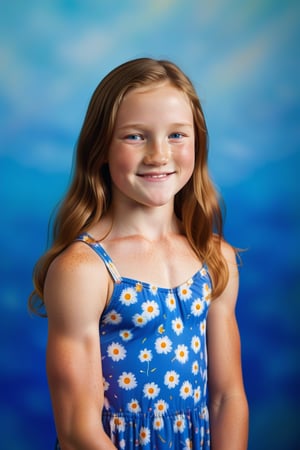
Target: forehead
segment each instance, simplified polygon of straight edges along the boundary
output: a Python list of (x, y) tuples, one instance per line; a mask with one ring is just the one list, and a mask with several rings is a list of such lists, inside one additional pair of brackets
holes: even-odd
[(131, 115), (147, 114), (160, 116), (165, 111), (179, 115), (183, 115), (192, 117), (192, 109), (190, 100), (184, 91), (167, 81), (167, 82), (154, 83), (129, 90), (124, 97), (120, 105), (118, 113), (118, 118), (123, 119)]
[(124, 96), (123, 101), (129, 98), (136, 96), (146, 95), (150, 96), (161, 95), (165, 94), (166, 95), (172, 93), (179, 96), (184, 97), (187, 102), (189, 102), (189, 98), (183, 90), (171, 83), (170, 81), (166, 80), (167, 81), (154, 82), (147, 84), (147, 85), (129, 89)]

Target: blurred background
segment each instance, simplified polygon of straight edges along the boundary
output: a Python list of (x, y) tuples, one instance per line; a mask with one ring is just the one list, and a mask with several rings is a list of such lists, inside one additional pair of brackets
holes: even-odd
[(190, 76), (198, 92), (206, 115), (210, 136), (210, 171), (227, 204), (225, 237), (236, 246), (248, 249), (242, 256), (241, 283), (237, 313), (241, 333), (245, 382), (250, 408), (250, 450), (295, 450), (300, 448), (299, 416), (300, 392), (300, 320), (299, 233), (300, 219), (299, 196), (300, 73), (299, 68), (300, 10), (299, 1), (255, 0), (143, 0), (90, 0), (12, 0), (0, 4), (0, 195), (1, 205), (0, 238), (1, 257), (0, 262), (0, 447), (6, 450), (49, 450), (53, 448), (55, 434), (45, 372), (45, 352), (47, 320), (29, 316), (26, 305), (31, 288), (32, 266), (46, 248), (49, 216), (68, 186), (73, 151), (91, 94), (106, 72), (128, 59), (144, 56), (172, 59)]

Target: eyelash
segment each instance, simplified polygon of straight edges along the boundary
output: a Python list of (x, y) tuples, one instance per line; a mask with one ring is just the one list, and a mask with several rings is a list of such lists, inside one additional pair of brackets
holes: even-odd
[[(144, 140), (144, 139), (143, 135), (137, 134), (130, 134), (125, 136), (125, 139), (132, 140)], [(178, 132), (174, 132), (169, 135), (169, 139), (180, 139), (184, 137), (184, 136), (182, 133)]]
[[(183, 137), (185, 136), (181, 133), (179, 132), (175, 132), (173, 133), (172, 133), (168, 136), (172, 139), (178, 139)], [(177, 137), (175, 138), (174, 135), (177, 135)]]

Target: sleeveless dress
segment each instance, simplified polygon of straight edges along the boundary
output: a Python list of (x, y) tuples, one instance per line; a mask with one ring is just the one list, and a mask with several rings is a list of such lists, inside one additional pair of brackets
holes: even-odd
[[(145, 282), (120, 276), (110, 257), (101, 245), (85, 232), (76, 239), (89, 245), (102, 259), (114, 281), (114, 289), (111, 299), (100, 320), (99, 329), (101, 347), (104, 395), (104, 407), (102, 413), (102, 421), (104, 429), (118, 450), (132, 450), (136, 449), (151, 450), (206, 450), (210, 448), (209, 417), (207, 403), (207, 375), (206, 320), (210, 302), (211, 280), (205, 264), (191, 278), (175, 288), (171, 289), (155, 286)], [(56, 450), (60, 448), (57, 441)]]

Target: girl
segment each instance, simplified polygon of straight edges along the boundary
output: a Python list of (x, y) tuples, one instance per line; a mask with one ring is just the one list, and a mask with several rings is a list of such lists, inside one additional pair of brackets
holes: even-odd
[(122, 64), (105, 77), (93, 94), (79, 138), (73, 181), (56, 218), (52, 248), (39, 260), (34, 273), (35, 289), (30, 298), (30, 308), (37, 311), (45, 305), (48, 321), (47, 372), (58, 438), (57, 449), (65, 450), (154, 449), (182, 449), (244, 450), (247, 445), (247, 404), (242, 379), (239, 334), (234, 312), (238, 288), (238, 275), (234, 249), (222, 239), (222, 219), (216, 192), (208, 175), (207, 160), (207, 129), (198, 97), (189, 79), (171, 62), (142, 58)]

